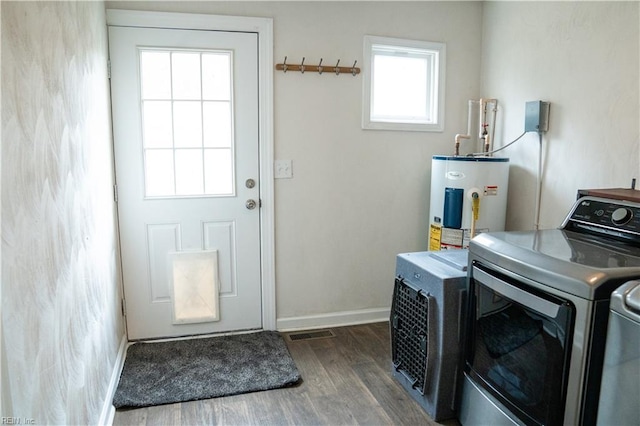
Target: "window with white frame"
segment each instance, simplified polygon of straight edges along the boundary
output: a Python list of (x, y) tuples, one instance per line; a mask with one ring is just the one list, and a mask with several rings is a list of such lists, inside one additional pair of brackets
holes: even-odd
[(362, 127), (368, 129), (423, 131), (442, 131), (444, 127), (444, 95), (445, 43), (409, 40), (372, 36), (364, 36), (364, 98)]

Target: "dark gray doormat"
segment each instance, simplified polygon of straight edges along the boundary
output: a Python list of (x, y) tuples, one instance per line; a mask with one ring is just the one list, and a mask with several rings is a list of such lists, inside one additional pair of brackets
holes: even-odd
[(256, 333), (153, 343), (135, 343), (128, 348), (124, 366), (112, 403), (116, 408), (149, 406), (211, 398), (272, 389), (293, 385), (300, 380), (300, 375), (284, 341), (277, 331), (262, 331)]

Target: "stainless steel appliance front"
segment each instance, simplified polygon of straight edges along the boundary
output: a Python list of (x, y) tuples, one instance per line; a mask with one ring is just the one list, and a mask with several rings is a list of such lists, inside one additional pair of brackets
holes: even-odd
[(465, 351), (464, 379), (460, 410), (460, 420), (463, 425), (484, 424), (514, 424), (549, 425), (556, 424), (587, 425), (596, 423), (610, 293), (629, 279), (640, 277), (640, 254), (638, 233), (640, 229), (640, 204), (624, 203), (588, 197), (577, 202), (561, 229), (537, 231), (480, 234), (471, 242), (469, 256), (469, 302), (468, 346)]

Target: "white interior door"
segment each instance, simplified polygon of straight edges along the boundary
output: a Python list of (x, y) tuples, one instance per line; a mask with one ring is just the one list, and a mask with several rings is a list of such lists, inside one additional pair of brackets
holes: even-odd
[(253, 33), (122, 27), (111, 26), (109, 30), (113, 119), (119, 219), (128, 334), (130, 340), (191, 335), (262, 328), (260, 260), (258, 93), (257, 35)]

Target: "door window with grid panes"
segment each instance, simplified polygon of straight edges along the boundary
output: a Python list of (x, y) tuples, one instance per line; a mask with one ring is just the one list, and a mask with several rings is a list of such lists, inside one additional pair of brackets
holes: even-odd
[(205, 51), (140, 49), (139, 53), (140, 63), (142, 126), (145, 174), (145, 197), (222, 196), (234, 194), (234, 142), (232, 77), (233, 55), (231, 51)]

